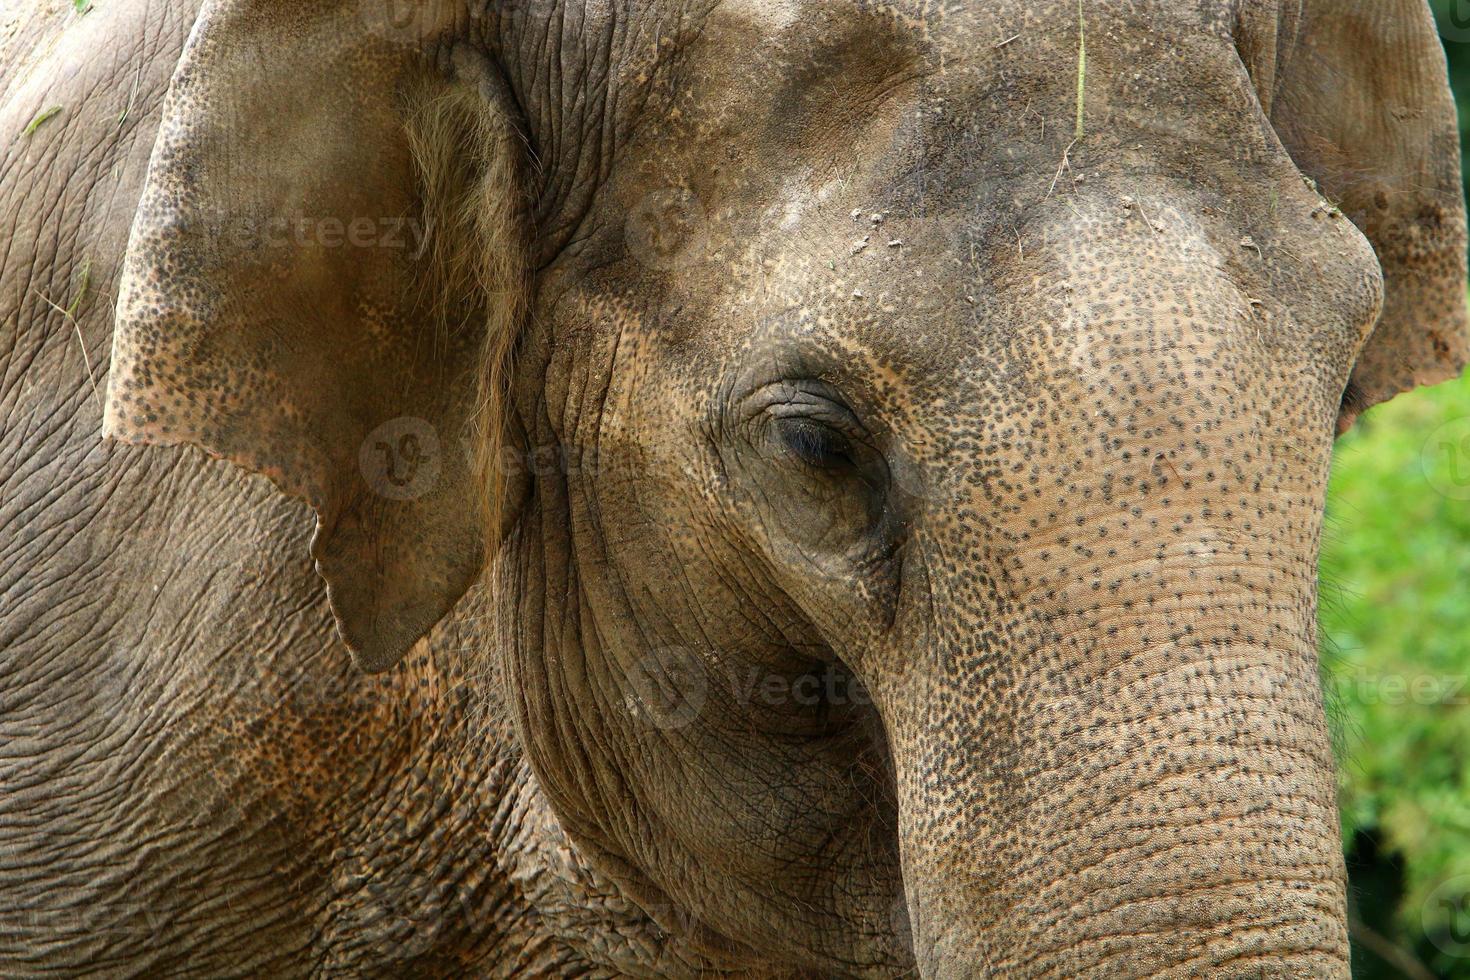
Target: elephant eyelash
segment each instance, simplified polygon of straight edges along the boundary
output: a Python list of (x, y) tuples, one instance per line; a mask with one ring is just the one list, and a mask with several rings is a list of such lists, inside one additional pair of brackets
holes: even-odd
[(833, 427), (813, 419), (788, 419), (778, 423), (781, 440), (786, 450), (793, 456), (807, 465), (817, 469), (830, 470), (854, 466), (853, 448), (847, 436)]

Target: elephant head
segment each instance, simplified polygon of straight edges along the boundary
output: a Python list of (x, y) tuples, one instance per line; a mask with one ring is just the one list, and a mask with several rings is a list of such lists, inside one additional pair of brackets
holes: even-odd
[(773, 965), (848, 975), (1346, 976), (1347, 937), (1333, 770), (1315, 659), (1316, 556), (1334, 431), (1396, 392), (1449, 377), (1466, 362), (1464, 205), (1444, 62), (1423, 0), (934, 2), (921, 0), (438, 0), (417, 6), (216, 0), (206, 5), (175, 75), (123, 274), (105, 426), (124, 442), (195, 445), (265, 475), (316, 508), (315, 555), (343, 636), (365, 669), (391, 668), (485, 573), (499, 611), (477, 654), (497, 665), (524, 750), (557, 817), (586, 859), (722, 969)]

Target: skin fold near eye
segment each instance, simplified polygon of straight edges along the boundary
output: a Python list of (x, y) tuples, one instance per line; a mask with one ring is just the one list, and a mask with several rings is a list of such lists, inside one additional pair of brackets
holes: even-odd
[(824, 382), (813, 380), (801, 380), (767, 385), (746, 401), (742, 410), (768, 428), (782, 451), (813, 468), (831, 470), (845, 465), (855, 466), (880, 455), (867, 429), (835, 388)]

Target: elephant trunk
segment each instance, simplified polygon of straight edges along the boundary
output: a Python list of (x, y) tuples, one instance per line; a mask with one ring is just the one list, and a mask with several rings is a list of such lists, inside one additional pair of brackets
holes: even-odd
[(1293, 582), (1208, 533), (1196, 534), (1127, 568), (1124, 578), (1141, 580), (1132, 600), (1096, 591), (1085, 576), (1026, 600), (1029, 609), (999, 617), (1009, 624), (983, 635), (941, 628), (903, 678), (878, 695), (894, 767), (908, 915), (921, 976), (932, 977), (1017, 976), (1148, 976), (1175, 971), (1219, 977), (1347, 977), (1347, 936), (1333, 762), (1316, 673), (1310, 579)]

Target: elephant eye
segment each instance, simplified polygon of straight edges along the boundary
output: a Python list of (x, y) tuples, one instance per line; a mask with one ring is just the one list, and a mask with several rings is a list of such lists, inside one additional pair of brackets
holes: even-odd
[(855, 463), (852, 446), (847, 436), (832, 427), (812, 419), (800, 418), (785, 418), (778, 423), (778, 431), (782, 444), (789, 453), (806, 465), (816, 469), (833, 470), (852, 467)]
[(877, 439), (837, 390), (822, 381), (804, 379), (770, 383), (735, 402), (740, 413), (739, 429), (726, 430), (737, 436), (740, 455), (731, 458), (750, 462), (726, 470), (748, 481), (749, 495), (739, 495), (756, 506), (756, 515), (769, 532), (780, 528), (773, 541), (800, 542), (802, 546), (789, 555), (799, 565), (819, 552), (841, 557), (841, 562), (870, 551), (884, 540), (890, 493), (888, 464)]

